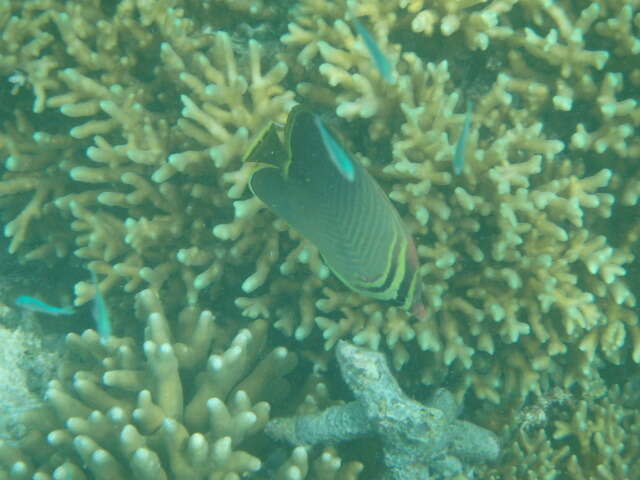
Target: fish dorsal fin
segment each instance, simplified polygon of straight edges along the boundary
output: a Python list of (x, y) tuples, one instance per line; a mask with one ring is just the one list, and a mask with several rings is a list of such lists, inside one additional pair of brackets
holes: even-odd
[(271, 122), (258, 133), (249, 146), (243, 158), (243, 162), (270, 165), (276, 167), (286, 167), (286, 163), (289, 159), (286, 153), (278, 135), (276, 125)]

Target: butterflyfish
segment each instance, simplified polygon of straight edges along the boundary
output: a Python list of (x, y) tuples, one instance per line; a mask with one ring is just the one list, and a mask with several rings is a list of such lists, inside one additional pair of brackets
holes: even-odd
[(376, 299), (389, 301), (411, 312), (418, 318), (424, 318), (426, 314), (421, 298), (421, 283), (416, 248), (399, 215), (382, 189), (364, 167), (359, 164), (318, 116), (303, 106), (297, 106), (289, 114), (284, 134), (284, 143), (280, 141), (275, 125), (268, 126), (249, 149), (245, 161), (255, 164), (249, 182), (250, 190), (272, 211), (316, 246), (330, 269), (345, 285), (357, 292)]
[(384, 80), (389, 83), (393, 83), (393, 74), (391, 64), (386, 56), (380, 48), (371, 34), (365, 26), (357, 17), (353, 16), (352, 21), (357, 33), (363, 40), (368, 51), (371, 56), (376, 67)]
[(462, 171), (464, 167), (466, 142), (470, 129), (472, 118), (473, 102), (469, 99), (467, 102), (467, 110), (466, 112), (462, 131), (456, 145), (453, 160), (453, 169), (455, 174), (459, 175)]
[(36, 298), (28, 296), (19, 296), (15, 301), (16, 306), (24, 309), (30, 311), (54, 316), (67, 315), (73, 315), (75, 312), (73, 308), (69, 307), (58, 307), (52, 306)]

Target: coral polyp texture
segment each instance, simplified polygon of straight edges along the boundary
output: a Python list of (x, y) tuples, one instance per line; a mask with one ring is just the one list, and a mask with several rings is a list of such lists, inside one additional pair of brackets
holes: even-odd
[[(637, 467), (638, 448), (631, 429), (596, 431), (614, 417), (631, 422), (632, 372), (640, 361), (637, 294), (639, 290), (640, 194), (640, 3), (633, 1), (460, 0), (274, 1), (120, 0), (116, 1), (0, 0), (0, 213), (10, 250), (20, 261), (93, 270), (112, 312), (114, 338), (102, 343), (93, 333), (67, 337), (68, 356), (45, 401), (57, 414), (31, 415), (32, 432), (58, 432), (1, 446), (2, 476), (46, 478), (100, 478), (101, 471), (131, 476), (237, 478), (356, 478), (363, 469), (369, 479), (367, 449), (358, 444), (327, 445), (321, 454), (302, 446), (278, 446), (261, 432), (268, 416), (260, 395), (278, 390), (238, 386), (275, 353), (305, 359), (291, 374), (310, 391), (284, 400), (266, 399), (283, 416), (316, 411), (349, 400), (330, 379), (332, 350), (341, 339), (386, 354), (402, 389), (419, 397), (428, 388), (447, 387), (473, 423), (501, 434), (501, 442), (510, 442), (498, 464), (482, 466), (488, 478), (518, 478), (524, 457), (531, 478), (550, 478), (563, 472), (571, 478), (618, 478)], [(417, 246), (427, 317), (423, 321), (387, 303), (359, 296), (334, 279), (315, 247), (267, 209), (247, 188), (252, 168), (242, 161), (268, 124), (283, 125), (296, 102), (317, 111), (390, 197)], [(239, 351), (247, 333), (270, 338), (265, 355), (250, 362), (220, 391), (209, 357)], [(71, 275), (64, 281), (78, 307), (93, 299), (96, 285)], [(539, 411), (540, 400), (559, 388), (573, 399)], [(452, 163), (463, 131), (465, 136), (459, 176)], [(226, 417), (224, 433), (211, 426), (212, 414)], [(625, 446), (607, 457), (603, 438)], [(609, 388), (612, 394), (589, 395), (598, 384)], [(183, 440), (185, 447), (173, 456), (170, 444)], [(161, 308), (132, 310), (158, 300)], [(465, 127), (467, 104), (474, 105), (470, 123)], [(282, 368), (274, 382), (279, 385), (288, 371)], [(540, 460), (558, 447), (552, 462)]]

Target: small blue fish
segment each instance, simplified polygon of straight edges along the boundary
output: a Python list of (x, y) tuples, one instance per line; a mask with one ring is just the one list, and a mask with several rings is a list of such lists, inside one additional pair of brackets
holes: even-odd
[(343, 177), (350, 182), (353, 182), (355, 178), (355, 168), (348, 154), (344, 151), (340, 145), (333, 137), (317, 115), (314, 118), (314, 122), (318, 129), (324, 146), (328, 152), (331, 160)]
[(467, 110), (461, 134), (456, 145), (453, 161), (453, 169), (455, 174), (458, 175), (462, 172), (464, 166), (465, 156), (465, 147), (471, 124), (472, 118), (473, 102), (469, 99), (467, 102)]
[(67, 315), (73, 315), (75, 312), (72, 307), (58, 307), (52, 306), (36, 298), (28, 296), (19, 296), (15, 301), (16, 306), (32, 312), (42, 313), (54, 316)]
[(373, 37), (364, 25), (357, 17), (353, 16), (353, 24), (357, 32), (363, 39), (368, 50), (371, 55), (374, 62), (383, 79), (389, 83), (393, 83), (393, 74), (391, 65), (385, 54), (381, 50)]
[(96, 325), (96, 329), (103, 341), (106, 341), (111, 335), (111, 324), (107, 306), (98, 284), (95, 272), (91, 271), (91, 276), (95, 291), (94, 302), (92, 312)]

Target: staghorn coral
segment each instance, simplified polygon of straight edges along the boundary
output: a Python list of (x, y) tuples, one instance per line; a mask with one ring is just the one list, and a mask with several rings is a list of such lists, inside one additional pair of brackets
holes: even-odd
[[(420, 252), (433, 318), (417, 324), (402, 314), (378, 304), (367, 305), (364, 316), (353, 309), (364, 301), (353, 294), (336, 294), (315, 249), (292, 232), (283, 238), (286, 225), (272, 219), (255, 198), (246, 198), (247, 169), (239, 161), (252, 136), (269, 120), (282, 121), (293, 94), (281, 85), (288, 69), (282, 61), (262, 74), (260, 44), (250, 39), (247, 55), (237, 60), (231, 37), (223, 32), (212, 33), (197, 26), (180, 8), (152, 9), (139, 2), (139, 58), (127, 51), (128, 68), (100, 75), (88, 45), (81, 42), (90, 27), (71, 17), (86, 13), (70, 8), (56, 14), (27, 10), (40, 23), (43, 15), (51, 17), (63, 40), (75, 47), (66, 59), (78, 65), (59, 69), (55, 84), (38, 89), (28, 75), (25, 88), (33, 83), (38, 105), (35, 110), (59, 108), (60, 115), (70, 118), (70, 136), (85, 141), (72, 145), (62, 136), (33, 131), (25, 117), (5, 139), (8, 169), (0, 191), (23, 198), (33, 190), (29, 203), (4, 227), (15, 251), (23, 242), (32, 218), (45, 217), (32, 230), (32, 243), (41, 235), (43, 244), (24, 254), (28, 259), (63, 255), (74, 247), (75, 256), (92, 262), (92, 268), (105, 275), (101, 289), (124, 283), (124, 290), (134, 292), (149, 285), (167, 292), (179, 289), (190, 305), (240, 285), (250, 298), (238, 294), (235, 303), (247, 317), (273, 316), (277, 328), (302, 340), (319, 324), (329, 347), (343, 336), (353, 333), (357, 342), (377, 349), (383, 337), (399, 368), (410, 357), (406, 343), (415, 339), (422, 350), (433, 351), (446, 365), (456, 361), (470, 370), (475, 352), (508, 348), (523, 335), (532, 340), (530, 350), (547, 351), (531, 363), (547, 363), (576, 339), (587, 363), (596, 349), (618, 362), (623, 335), (636, 316), (627, 309), (636, 302), (622, 277), (632, 256), (629, 248), (614, 249), (590, 227), (609, 215), (614, 196), (601, 190), (621, 177), (607, 168), (588, 176), (581, 158), (554, 160), (567, 143), (547, 135), (536, 115), (552, 95), (548, 77), (523, 70), (521, 30), (493, 39), (509, 47), (509, 65), (491, 81), (481, 74), (465, 83), (477, 100), (476, 117), (484, 120), (471, 131), (465, 179), (453, 180), (449, 169), (454, 142), (448, 139), (460, 132), (463, 114), (455, 112), (461, 93), (455, 90), (448, 62), (426, 63), (418, 56), (420, 44), (393, 59), (398, 79), (390, 86), (380, 78), (366, 48), (341, 17), (330, 23), (327, 19), (346, 14), (346, 4), (337, 4), (329, 13), (313, 2), (302, 2), (291, 14), (302, 24), (292, 23), (283, 39), (289, 56), (301, 44), (318, 50), (297, 60), (305, 66), (323, 57), (317, 75), (299, 83), (300, 96), (312, 101), (322, 90), (338, 89), (330, 101), (339, 116), (371, 118), (369, 128), (374, 139), (387, 139), (392, 147), (387, 165), (362, 157), (391, 189), (391, 198), (406, 206), (406, 220), (422, 239)], [(412, 16), (412, 8), (352, 5), (353, 14), (364, 15), (379, 29), (405, 24), (396, 15)], [(155, 81), (150, 81), (134, 68), (149, 49), (160, 61)], [(133, 22), (133, 10), (122, 7), (112, 17), (111, 43), (117, 46), (116, 31)], [(603, 67), (600, 62), (558, 67), (566, 78)], [(353, 70), (370, 85), (375, 107), (347, 79)], [(470, 377), (460, 388), (475, 382), (477, 395), (497, 401), (496, 392)], [(295, 36), (310, 17), (325, 24), (311, 36)], [(76, 304), (87, 302), (94, 289), (82, 281), (76, 285)], [(582, 13), (575, 28), (586, 29), (595, 21), (595, 7)], [(459, 314), (474, 334), (464, 339), (450, 318)], [(531, 296), (515, 305), (503, 288), (505, 284), (514, 292), (531, 291)], [(534, 385), (509, 385), (508, 390), (524, 396)], [(499, 17), (506, 24), (516, 21), (509, 10)], [(544, 14), (558, 24), (560, 12), (554, 9)], [(116, 53), (110, 51), (102, 64), (114, 65)], [(154, 38), (142, 26), (159, 25)], [(166, 93), (168, 81), (181, 106)], [(621, 319), (604, 329), (605, 318)], [(161, 115), (155, 101), (169, 107)], [(562, 328), (556, 328), (554, 317), (562, 318)], [(534, 380), (537, 372), (519, 378)], [(532, 46), (527, 55), (541, 54)], [(389, 117), (399, 126), (390, 130)], [(472, 287), (487, 279), (489, 286)]]
[[(588, 387), (590, 375), (608, 365), (640, 361), (640, 336), (636, 308), (640, 222), (637, 211), (640, 192), (637, 87), (640, 6), (637, 1), (547, 2), (540, 0), (444, 1), (299, 1), (288, 8), (287, 3), (168, 0), (86, 1), (0, 0), (0, 92), (2, 172), (0, 198), (5, 233), (11, 240), (10, 250), (22, 259), (89, 263), (102, 280), (100, 286), (122, 310), (115, 330), (139, 338), (143, 323), (124, 323), (132, 302), (128, 295), (150, 288), (162, 299), (168, 312), (211, 309), (219, 318), (267, 318), (281, 332), (296, 338), (318, 372), (327, 366), (318, 335), (329, 350), (341, 339), (388, 352), (403, 386), (447, 384), (460, 402), (465, 393), (483, 404), (496, 403), (508, 414), (496, 428), (512, 421), (527, 398), (555, 388)], [(350, 146), (395, 201), (418, 242), (430, 318), (420, 323), (395, 308), (347, 292), (332, 278), (315, 249), (248, 195), (241, 155), (270, 120), (281, 124), (295, 100), (337, 113), (334, 122)], [(394, 83), (385, 83), (350, 20), (359, 16), (394, 67)], [(468, 98), (475, 104), (463, 174), (454, 178), (451, 163)], [(289, 456), (283, 478), (295, 478), (320, 461), (297, 449)], [(91, 299), (94, 287), (83, 281), (76, 284), (76, 304)], [(582, 461), (585, 451), (569, 450), (588, 475), (594, 464)], [(335, 451), (327, 450), (323, 468), (335, 465)], [(534, 465), (540, 478), (547, 467)], [(543, 436), (531, 448), (545, 447)], [(355, 476), (359, 466), (343, 467)]]
[[(94, 269), (107, 276), (101, 288), (108, 289), (118, 282), (125, 282), (125, 290), (135, 292), (146, 286), (180, 288), (193, 305), (201, 291), (222, 278), (226, 266), (238, 263), (245, 251), (222, 249), (208, 226), (231, 214), (232, 199), (241, 196), (247, 183), (240, 159), (252, 135), (269, 120), (281, 119), (292, 104), (292, 94), (279, 85), (288, 68), (281, 61), (263, 72), (260, 44), (250, 39), (247, 55), (237, 62), (232, 38), (226, 32), (212, 32), (186, 18), (180, 2), (167, 2), (162, 8), (140, 0), (135, 6), (126, 1), (94, 26), (87, 21), (103, 13), (96, 2), (77, 5), (59, 3), (56, 8), (29, 1), (21, 17), (11, 15), (11, 2), (3, 2), (7, 51), (18, 50), (30, 28), (56, 29), (58, 38), (47, 33), (29, 55), (36, 57), (47, 49), (60, 50), (54, 62), (46, 57), (25, 60), (4, 52), (2, 72), (24, 71), (27, 79), (23, 90), (34, 89), (34, 112), (51, 111), (64, 134), (39, 131), (18, 111), (19, 120), (0, 141), (8, 156), (0, 193), (29, 200), (20, 211), (6, 209), (5, 235), (12, 237), (11, 252), (23, 247), (26, 260), (66, 256), (70, 250), (81, 259), (95, 262)], [(52, 63), (44, 85), (26, 63)], [(77, 305), (91, 298), (93, 290), (86, 282), (76, 285)], [(176, 271), (183, 282), (164, 285)], [(160, 67), (152, 72), (150, 54)], [(13, 28), (22, 31), (20, 36), (10, 37)], [(25, 245), (26, 230), (31, 231), (29, 245)], [(192, 232), (188, 242), (182, 236), (184, 231)], [(117, 39), (128, 38), (122, 45)], [(159, 29), (153, 36), (149, 29)]]
[(514, 431), (512, 427), (506, 428), (503, 436), (504, 444), (508, 446), (502, 462), (486, 473), (486, 479), (519, 479), (524, 475), (531, 479), (554, 478), (580, 479), (593, 478), (604, 479), (633, 478), (640, 464), (640, 444), (637, 439), (638, 419), (637, 409), (639, 398), (637, 381), (631, 380), (622, 385), (606, 385), (601, 378), (593, 376), (589, 385), (589, 390), (582, 391), (578, 398), (569, 399), (551, 413), (545, 423)]
[(88, 472), (95, 478), (208, 478), (233, 479), (261, 469), (261, 461), (250, 453), (238, 448), (267, 423), (270, 407), (266, 400), (276, 400), (287, 392), (287, 386), (282, 378), (296, 366), (296, 355), (281, 347), (270, 349), (266, 345), (267, 323), (258, 320), (229, 338), (210, 312), (186, 309), (172, 328), (157, 297), (150, 289), (137, 294), (137, 313), (146, 319), (145, 340), (141, 349), (132, 338), (113, 337), (102, 343), (96, 331), (88, 330), (81, 335), (69, 334), (66, 339), (67, 354), (59, 367), (58, 378), (50, 382), (45, 397), (47, 408), (28, 412), (25, 422), (35, 427), (19, 440), (20, 450), (5, 441), (0, 448), (4, 472), (20, 476), (53, 474), (55, 478), (86, 478)]
[[(527, 2), (478, 2), (472, 10), (467, 2), (434, 3), (425, 11), (421, 2), (346, 2), (328, 12), (316, 1), (300, 3), (284, 40), (296, 60), (310, 67), (297, 92), (331, 108), (346, 120), (364, 119), (374, 143), (357, 145), (373, 170), (391, 188), (391, 198), (405, 207), (405, 219), (418, 237), (426, 301), (431, 308), (431, 318), (419, 323), (380, 305), (367, 305), (358, 313), (353, 296), (325, 288), (326, 299), (316, 303), (327, 314), (317, 319), (329, 346), (352, 331), (356, 342), (376, 349), (384, 341), (393, 352), (397, 368), (411, 358), (408, 343), (416, 340), (421, 350), (431, 352), (422, 376), (426, 384), (441, 375), (436, 366), (447, 365), (469, 371), (460, 379), (459, 394), (471, 387), (476, 395), (498, 403), (507, 392), (523, 398), (559, 373), (565, 386), (584, 381), (597, 355), (620, 364), (631, 350), (638, 351), (634, 333), (636, 298), (625, 277), (637, 251), (637, 241), (610, 243), (608, 228), (616, 222), (616, 195), (633, 188), (639, 169), (610, 155), (636, 156), (637, 105), (623, 85), (637, 74), (619, 62), (635, 54), (632, 45), (611, 51), (590, 46), (603, 45), (615, 22), (606, 15), (634, 18), (636, 8), (611, 2), (606, 8), (596, 3), (573, 12), (565, 3)], [(354, 28), (344, 21), (346, 8), (368, 19), (396, 70), (397, 80), (391, 85), (383, 84)], [(463, 97), (473, 98), (476, 104), (463, 177), (452, 176), (451, 158), (464, 121)], [(576, 115), (590, 107), (589, 124), (602, 126), (601, 133), (587, 134)], [(484, 51), (467, 67), (468, 57), (459, 44)], [(601, 158), (584, 155), (599, 135), (608, 138), (595, 149)], [(391, 152), (380, 157), (377, 138), (389, 138)], [(441, 28), (417, 28), (427, 15)], [(635, 205), (638, 200), (626, 192), (622, 205)], [(488, 356), (510, 360), (499, 368)], [(625, 69), (617, 73), (605, 71), (610, 64)], [(409, 37), (407, 24), (424, 38)], [(435, 51), (441, 44), (451, 48), (444, 53)], [(560, 127), (570, 111), (572, 122)], [(487, 38), (478, 41), (480, 25)], [(456, 29), (446, 26), (455, 17)], [(584, 142), (573, 141), (583, 132)], [(426, 63), (425, 56), (439, 61)]]

